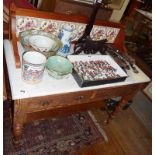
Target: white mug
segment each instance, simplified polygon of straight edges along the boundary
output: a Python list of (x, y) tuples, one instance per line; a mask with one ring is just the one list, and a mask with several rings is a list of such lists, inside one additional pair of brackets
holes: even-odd
[(24, 52), (22, 58), (22, 79), (27, 83), (33, 84), (36, 83), (40, 82), (43, 76), (44, 70), (45, 69), (46, 57), (42, 54), (36, 51), (27, 51), (29, 52)]

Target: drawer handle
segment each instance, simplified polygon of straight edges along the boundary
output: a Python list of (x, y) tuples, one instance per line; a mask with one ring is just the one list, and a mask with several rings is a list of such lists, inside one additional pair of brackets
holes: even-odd
[(50, 104), (49, 101), (42, 101), (39, 103), (43, 106), (48, 106)]
[(79, 101), (83, 99), (84, 97), (82, 94), (81, 96), (77, 96), (76, 95), (75, 100)]
[(65, 12), (65, 14), (70, 15), (72, 14), (72, 11), (69, 10)]

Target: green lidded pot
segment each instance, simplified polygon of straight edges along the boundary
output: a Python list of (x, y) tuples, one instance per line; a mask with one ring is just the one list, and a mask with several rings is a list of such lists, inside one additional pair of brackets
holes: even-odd
[(61, 79), (67, 75), (73, 72), (72, 71), (73, 66), (69, 60), (63, 57), (59, 56), (52, 56), (48, 58), (45, 66), (47, 70), (49, 75), (57, 79)]

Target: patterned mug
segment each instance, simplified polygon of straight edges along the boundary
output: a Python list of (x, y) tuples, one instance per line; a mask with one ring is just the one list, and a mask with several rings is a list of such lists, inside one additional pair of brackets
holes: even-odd
[(73, 37), (73, 30), (71, 26), (66, 24), (67, 25), (63, 25), (61, 30), (60, 31), (59, 35), (58, 36), (60, 40), (61, 40), (63, 45), (61, 49), (58, 51), (58, 55), (64, 56), (64, 57), (68, 55), (70, 53), (70, 49), (71, 45), (70, 42)]
[(22, 79), (27, 83), (33, 84), (36, 83), (40, 82), (43, 76), (44, 70), (45, 69), (46, 57), (42, 54), (36, 51), (26, 51), (28, 52), (24, 52), (22, 56)]

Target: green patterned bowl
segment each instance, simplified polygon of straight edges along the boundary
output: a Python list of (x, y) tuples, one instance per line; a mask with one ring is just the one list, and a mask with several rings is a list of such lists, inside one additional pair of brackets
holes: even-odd
[(43, 54), (47, 57), (55, 55), (62, 46), (62, 43), (58, 37), (50, 33), (44, 32), (46, 31), (38, 30), (26, 30), (28, 31), (24, 31), (19, 34), (19, 40), (24, 48), (27, 50), (34, 50), (39, 52)]
[(52, 56), (48, 58), (46, 64), (47, 65), (45, 65), (49, 75), (57, 79), (61, 79), (65, 77), (69, 74), (72, 73), (72, 69), (73, 67), (70, 61), (67, 59), (63, 57), (59, 56)]

